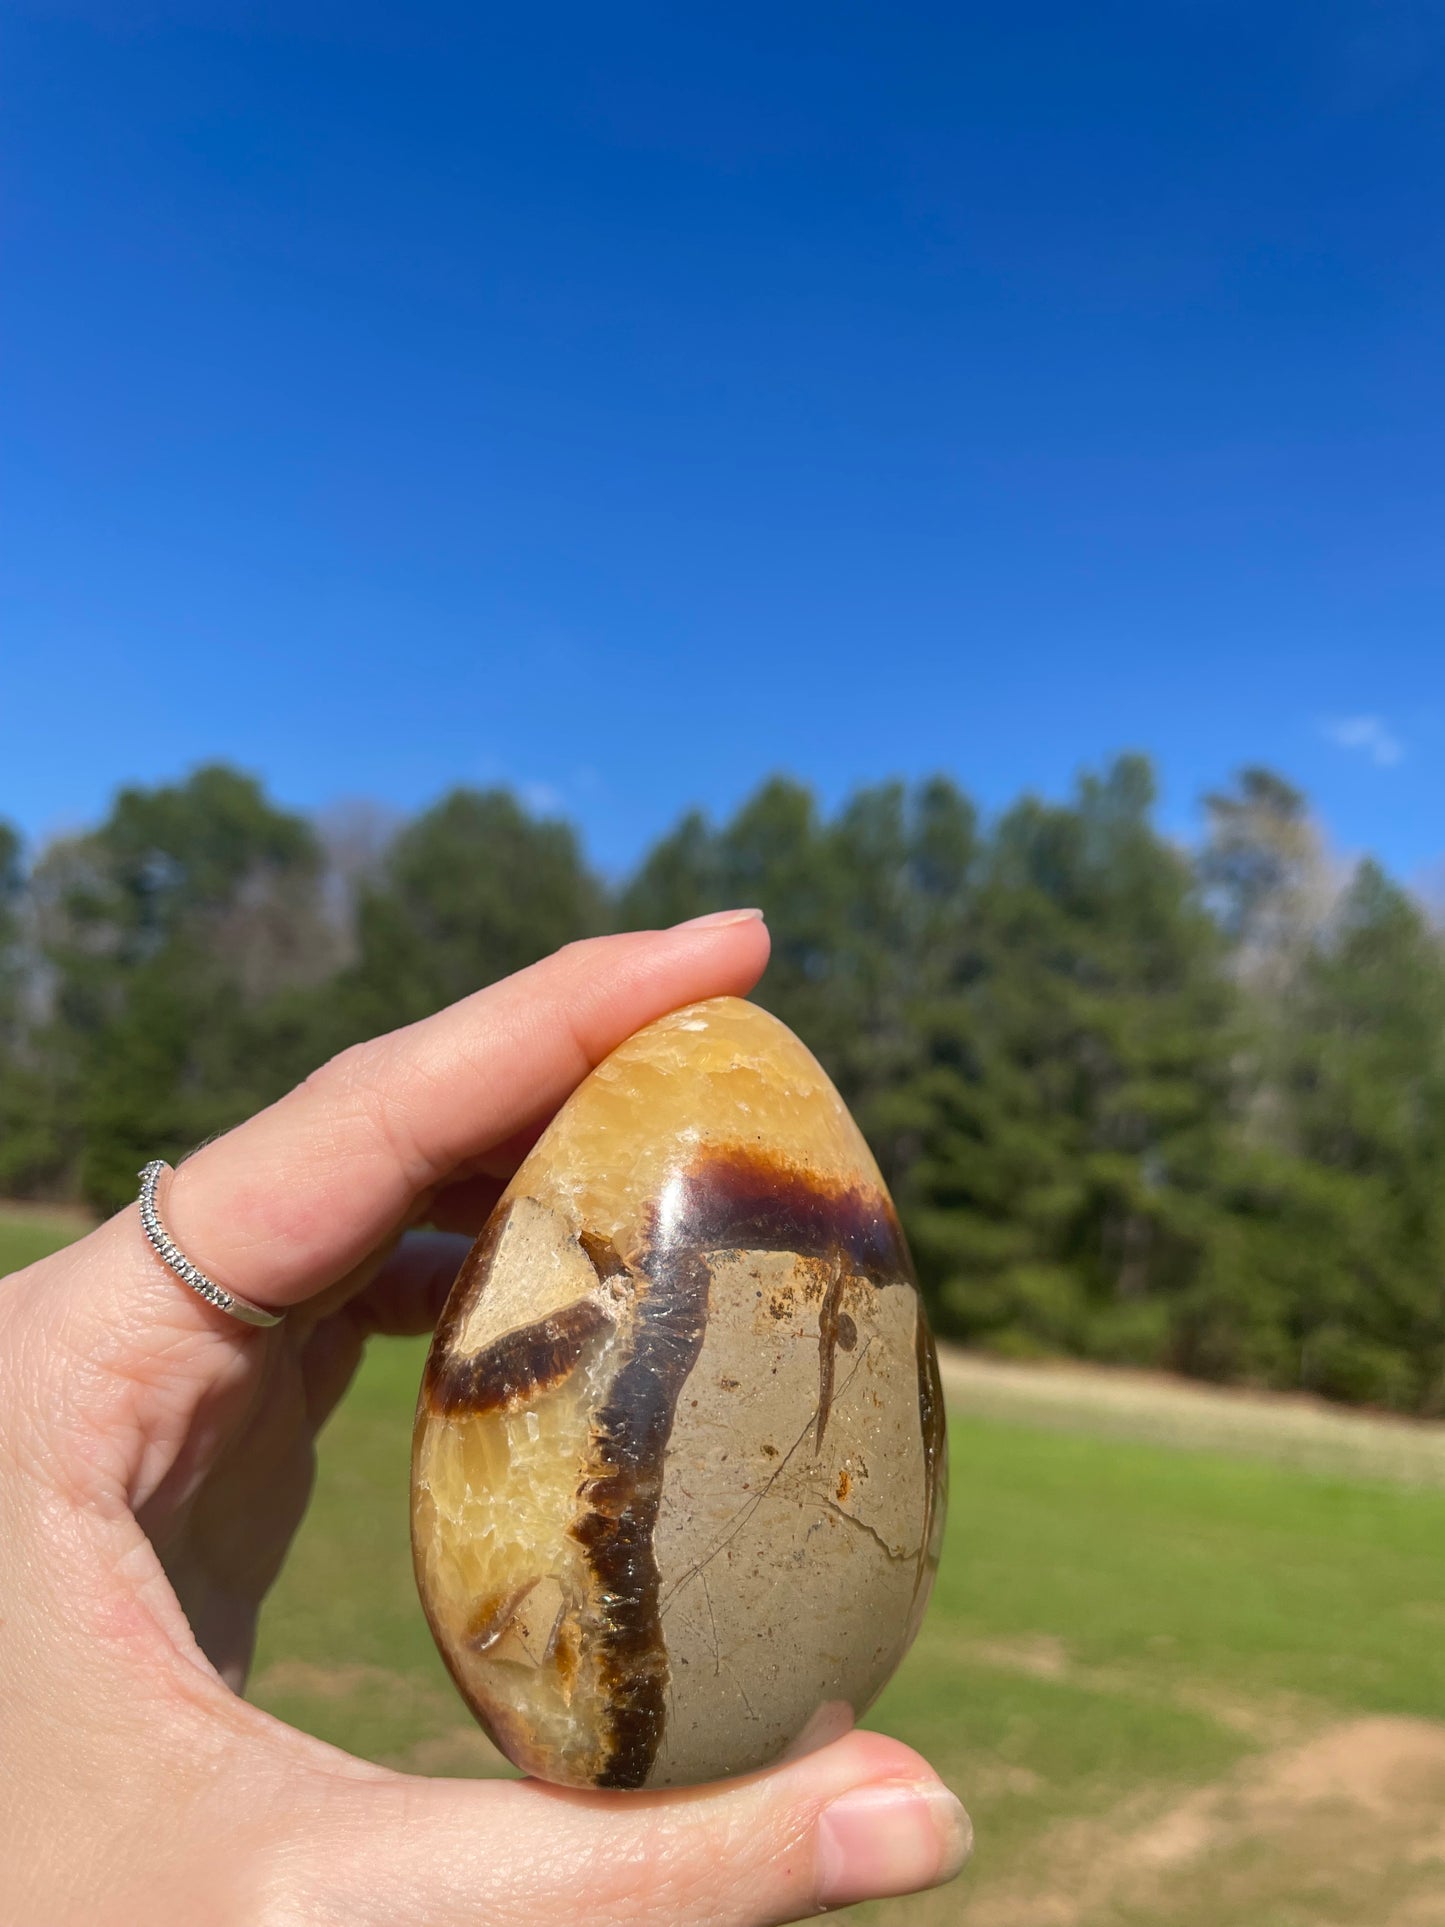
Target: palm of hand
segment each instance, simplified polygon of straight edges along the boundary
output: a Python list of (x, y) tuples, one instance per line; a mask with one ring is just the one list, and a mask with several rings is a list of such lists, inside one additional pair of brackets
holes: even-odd
[(328, 1395), (337, 1351), (343, 1347), (359, 1358), (362, 1341), (345, 1311), (332, 1314), (304, 1334), (282, 1328), (239, 1354), (222, 1384), (210, 1386), (198, 1402), (189, 1386), (175, 1386), (173, 1406), (162, 1408), (163, 1429), (177, 1440), (168, 1463), (161, 1457), (156, 1490), (137, 1504), (137, 1519), (160, 1559), (197, 1643), (227, 1684), (239, 1691), (249, 1668), (259, 1610), (306, 1510), (314, 1478), (316, 1435), (333, 1401)]

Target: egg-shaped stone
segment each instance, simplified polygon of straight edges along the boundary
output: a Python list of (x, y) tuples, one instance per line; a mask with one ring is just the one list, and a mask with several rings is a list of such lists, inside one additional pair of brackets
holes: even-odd
[(574, 1092), (517, 1172), (458, 1276), (427, 1360), (414, 1434), (412, 1522), (417, 1585), (439, 1648), (466, 1701), (512, 1762), (550, 1782), (608, 1788), (666, 1787), (746, 1772), (851, 1724), (888, 1680), (917, 1631), (936, 1565), (944, 1502), (943, 1412), (932, 1340), (893, 1205), (863, 1138), (820, 1065), (785, 1026), (750, 1003), (724, 997), (683, 1008), (647, 1026), (614, 1051)]

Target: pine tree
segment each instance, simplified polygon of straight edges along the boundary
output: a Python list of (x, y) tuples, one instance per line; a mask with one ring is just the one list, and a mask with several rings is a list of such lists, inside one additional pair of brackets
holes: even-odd
[(1220, 1045), (1230, 1003), (1216, 932), (1197, 901), (1188, 865), (1152, 828), (1153, 781), (1143, 758), (1122, 758), (1103, 779), (1085, 778), (1072, 807), (1025, 800), (1002, 819), (983, 852), (971, 937), (958, 955), (958, 993), (933, 1039), (924, 1086), (932, 1112), (905, 1196), (926, 1279), (953, 1329), (1014, 1350), (1053, 1348), (1162, 1361), (1171, 1354), (1175, 1310), (1198, 1274), (1211, 1236), (1211, 1172), (1228, 1102)]
[(0, 1196), (38, 1194), (64, 1183), (63, 1161), (58, 1137), (55, 1098), (42, 1056), (35, 1048), (33, 1014), (27, 1006), (32, 986), (26, 927), (27, 880), (18, 833), (0, 821)]
[(176, 1157), (277, 1094), (282, 1085), (264, 1042), (263, 1006), (290, 986), (326, 977), (335, 963), (334, 939), (320, 903), (320, 852), (308, 823), (271, 805), (253, 779), (210, 765), (179, 785), (123, 790), (100, 828), (48, 850), (37, 869), (34, 888), (55, 1007), (46, 1042), (48, 1076), (68, 1119), (66, 1154), (82, 1196), (105, 1207), (134, 1195), (136, 1169), (149, 1156)]
[(343, 979), (333, 1000), (342, 1026), (356, 1037), (415, 1020), (529, 964), (566, 943), (602, 929), (606, 914), (602, 892), (584, 862), (571, 826), (531, 817), (508, 791), (458, 789), (403, 827), (358, 895), (358, 960)]
[(1289, 1335), (1299, 1349), (1299, 1380), (1334, 1396), (1436, 1412), (1445, 1406), (1445, 1015), (1445, 960), (1420, 908), (1372, 862), (1364, 862), (1302, 967), (1280, 1039), (1283, 1137), (1291, 1160), (1281, 1208), (1314, 1258), (1308, 1279), (1294, 1278)]

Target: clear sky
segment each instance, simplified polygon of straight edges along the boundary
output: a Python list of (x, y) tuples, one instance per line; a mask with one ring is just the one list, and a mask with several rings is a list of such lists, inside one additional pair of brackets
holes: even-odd
[(599, 862), (622, 867), (688, 803), (725, 812), (771, 769), (796, 771), (832, 802), (858, 780), (949, 770), (990, 809), (1131, 746), (1158, 759), (1169, 828), (1190, 832), (1200, 791), (1263, 759), (1307, 787), (1344, 850), (1374, 849), (1410, 879), (1445, 860), (1445, 10), (1434, 0), (1158, 0), (599, 5), (20, 2), (7, 7), (0, 809), (37, 838), (95, 817), (118, 781), (163, 779), (214, 756), (251, 768), (295, 806), (365, 795), (411, 809), (455, 782), (507, 782), (578, 819)]

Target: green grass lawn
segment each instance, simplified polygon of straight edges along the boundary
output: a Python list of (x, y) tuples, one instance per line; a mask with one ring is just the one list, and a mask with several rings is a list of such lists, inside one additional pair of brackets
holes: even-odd
[[(918, 1645), (868, 1722), (918, 1745), (966, 1800), (978, 1830), (975, 1861), (961, 1888), (858, 1912), (860, 1920), (912, 1926), (959, 1921), (978, 1927), (1440, 1927), (1445, 1911), (1445, 1489), (1310, 1471), (1237, 1449), (1229, 1454), (1030, 1422), (962, 1407), (951, 1412), (953, 1511), (935, 1602)], [(264, 1616), (252, 1695), (271, 1710), (348, 1748), (413, 1770), (468, 1773), (499, 1770), (438, 1663), (414, 1595), (407, 1544), (408, 1428), (425, 1346), (378, 1344), (325, 1436), (315, 1504)], [(0, 1264), (24, 1242), (0, 1243)]]
[(74, 1216), (58, 1209), (53, 1214), (41, 1208), (19, 1208), (0, 1205), (0, 1276), (31, 1264), (74, 1239), (84, 1227)]

